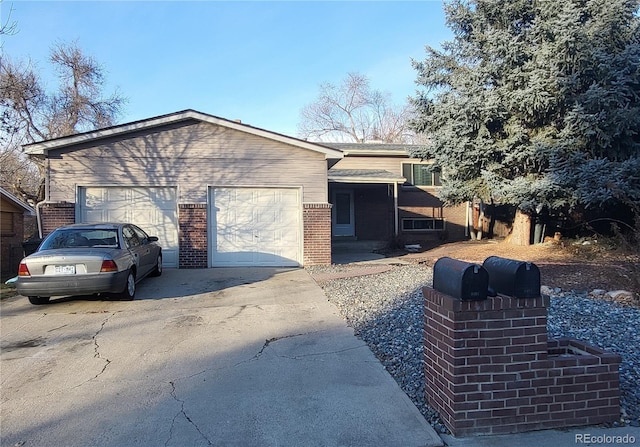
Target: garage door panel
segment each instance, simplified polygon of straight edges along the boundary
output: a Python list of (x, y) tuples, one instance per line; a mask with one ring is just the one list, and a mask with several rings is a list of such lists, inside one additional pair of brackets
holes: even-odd
[(157, 224), (149, 226), (149, 231), (155, 233), (149, 235), (157, 236), (161, 234), (163, 238), (169, 246), (173, 246), (177, 247), (178, 243), (178, 235), (176, 229), (176, 223), (174, 215), (169, 215), (163, 212), (155, 212), (154, 220)]
[(255, 259), (257, 264), (262, 265), (276, 265), (280, 262), (287, 257), (287, 253), (276, 249), (274, 253), (264, 253), (258, 252)]
[(253, 243), (253, 232), (223, 232), (218, 234), (218, 253), (233, 253), (240, 252), (244, 249), (242, 248)]
[(290, 188), (213, 188), (210, 193), (213, 214), (211, 225), (212, 242), (211, 253), (212, 265), (217, 266), (251, 265), (256, 266), (300, 266), (301, 250), (300, 224), (301, 214), (300, 194), (298, 189)]
[(177, 192), (175, 188), (165, 187), (86, 187), (79, 190), (80, 211), (80, 221), (85, 222), (130, 222), (136, 224), (151, 236), (157, 236), (163, 251), (163, 265), (167, 267), (178, 267), (178, 241)]
[(101, 210), (90, 210), (85, 213), (86, 217), (83, 221), (90, 222), (103, 222), (107, 221), (105, 218), (105, 212)]
[(237, 266), (251, 266), (255, 265), (254, 257), (253, 253), (236, 251), (232, 252), (222, 252), (218, 254), (217, 262), (222, 265)]
[(112, 189), (108, 189), (105, 191), (103, 205), (107, 205), (111, 208), (115, 209), (120, 208), (126, 208), (130, 203), (132, 194), (130, 190), (126, 190), (118, 188), (114, 188)]
[(248, 189), (240, 189), (235, 190), (231, 195), (231, 196), (235, 202), (248, 203), (255, 204), (257, 198), (257, 194), (254, 190)]
[(297, 215), (297, 210), (293, 211), (285, 212), (280, 212), (278, 216), (277, 217), (277, 221), (282, 222), (283, 225), (287, 227), (291, 227), (295, 225), (298, 225), (299, 221)]

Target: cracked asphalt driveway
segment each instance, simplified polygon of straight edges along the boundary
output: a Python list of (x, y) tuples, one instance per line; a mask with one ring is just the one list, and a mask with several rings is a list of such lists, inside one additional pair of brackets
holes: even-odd
[(0, 446), (8, 446), (357, 446), (418, 446), (441, 445), (440, 439), (361, 340), (357, 339), (305, 270), (262, 268), (252, 269), (165, 270), (163, 277), (147, 279), (140, 284), (135, 302), (112, 301), (102, 298), (55, 299), (47, 306), (33, 306), (22, 296), (0, 302)]

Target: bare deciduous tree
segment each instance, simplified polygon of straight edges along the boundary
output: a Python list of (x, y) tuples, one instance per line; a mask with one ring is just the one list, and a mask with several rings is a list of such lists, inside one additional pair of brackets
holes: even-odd
[[(49, 93), (42, 87), (39, 75), (31, 64), (17, 63), (4, 58), (0, 67), (0, 156), (3, 161), (0, 171), (0, 182), (31, 201), (36, 202), (44, 198), (43, 179), (43, 167), (36, 162), (36, 168), (27, 165), (34, 161), (26, 159), (19, 149), (20, 145), (68, 135), (114, 124), (126, 100), (117, 91), (109, 97), (103, 98), (104, 77), (102, 68), (94, 59), (84, 54), (75, 43), (70, 45), (58, 44), (51, 49), (50, 61), (57, 72), (60, 83), (56, 91)], [(31, 177), (38, 172), (40, 177), (34, 182)]]
[(76, 46), (57, 45), (52, 51), (50, 59), (57, 71), (62, 82), (59, 91), (51, 97), (51, 119), (49, 132), (58, 136), (67, 135), (91, 128), (105, 127), (113, 124), (125, 100), (116, 92), (107, 98), (102, 98), (104, 79), (103, 70), (93, 58), (86, 55)]
[(392, 105), (390, 95), (371, 88), (367, 77), (357, 73), (349, 73), (340, 86), (326, 82), (321, 84), (318, 99), (301, 110), (301, 121), (298, 126), (299, 136), (305, 139), (320, 141), (345, 141), (362, 142), (374, 140), (390, 143), (404, 143), (410, 141), (413, 134), (408, 125), (412, 113), (409, 104), (398, 106)]
[[(0, 22), (0, 35), (13, 35), (17, 33), (17, 22), (12, 20), (11, 16), (13, 12), (13, 5), (12, 5), (7, 15), (6, 20)], [(0, 4), (2, 3), (0, 0)], [(1, 43), (0, 46), (1, 48)]]

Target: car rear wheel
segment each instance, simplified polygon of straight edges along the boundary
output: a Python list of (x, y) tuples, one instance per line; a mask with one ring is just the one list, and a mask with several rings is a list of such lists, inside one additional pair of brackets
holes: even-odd
[(162, 272), (162, 256), (158, 255), (156, 264), (150, 275), (150, 276), (154, 277), (161, 276)]
[(124, 289), (119, 295), (120, 299), (125, 300), (133, 300), (135, 295), (136, 289), (135, 275), (133, 270), (129, 270), (126, 281)]
[(49, 303), (50, 297), (34, 296), (28, 296), (28, 299), (31, 304), (36, 305), (40, 305)]

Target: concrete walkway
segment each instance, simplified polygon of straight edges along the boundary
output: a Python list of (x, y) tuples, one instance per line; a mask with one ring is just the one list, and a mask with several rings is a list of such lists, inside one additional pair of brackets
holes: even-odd
[(265, 269), (166, 270), (162, 277), (143, 280), (133, 303), (94, 298), (53, 300), (48, 306), (31, 306), (24, 297), (2, 300), (0, 321), (2, 376), (1, 398), (2, 446), (331, 446), (442, 446), (442, 441), (364, 343), (356, 337), (305, 270)]

